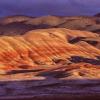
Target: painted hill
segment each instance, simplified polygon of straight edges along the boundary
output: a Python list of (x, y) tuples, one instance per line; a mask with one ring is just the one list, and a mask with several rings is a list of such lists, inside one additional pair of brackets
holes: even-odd
[(98, 34), (94, 34), (90, 32), (72, 30), (61, 28), (56, 28), (52, 29), (46, 29), (34, 30), (27, 33), (23, 35), (11, 36), (1, 36), (0, 39), (0, 64), (1, 74), (3, 70), (5, 71), (23, 69), (31, 69), (38, 68), (38, 66), (45, 66), (63, 64), (79, 63), (83, 62), (85, 63), (89, 63), (93, 65), (100, 65), (100, 44), (100, 40)]

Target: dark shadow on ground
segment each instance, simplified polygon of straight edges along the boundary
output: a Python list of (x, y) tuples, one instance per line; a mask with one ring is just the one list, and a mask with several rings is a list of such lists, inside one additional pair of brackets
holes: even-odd
[(80, 56), (72, 56), (69, 60), (74, 63), (81, 63), (79, 62), (89, 63), (95, 65), (100, 65), (100, 57), (98, 55), (97, 59), (87, 58)]
[[(90, 100), (88, 99), (93, 100), (100, 100), (100, 82), (99, 78), (98, 80), (94, 80), (90, 79), (92, 80), (87, 79), (89, 80), (81, 79), (83, 80), (77, 79), (73, 79), (73, 80), (71, 79), (62, 81), (58, 79), (53, 81), (53, 80), (48, 78), (47, 76), (46, 79), (42, 80), (23, 80), (17, 81), (19, 80), (15, 81), (4, 81), (0, 82), (0, 87), (2, 90), (2, 92), (0, 94), (0, 100)], [(95, 87), (97, 88), (98, 86), (98, 90), (96, 91), (95, 92)], [(4, 93), (3, 87), (6, 91)], [(94, 91), (92, 90), (94, 87)]]

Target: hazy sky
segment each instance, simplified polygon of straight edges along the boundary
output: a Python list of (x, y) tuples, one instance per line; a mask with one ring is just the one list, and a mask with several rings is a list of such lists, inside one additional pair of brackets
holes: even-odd
[(18, 15), (28, 15), (35, 16), (52, 15), (59, 15), (61, 16), (70, 15), (68, 16), (73, 15), (92, 15), (96, 13), (100, 12), (100, 0), (0, 0), (0, 16)]

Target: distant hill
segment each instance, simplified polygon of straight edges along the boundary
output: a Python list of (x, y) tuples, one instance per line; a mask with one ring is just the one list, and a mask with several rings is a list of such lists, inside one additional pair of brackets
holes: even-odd
[(64, 28), (76, 30), (80, 30), (89, 31), (97, 33), (100, 33), (100, 18), (98, 17), (90, 17), (82, 16), (66, 17), (50, 16), (45, 16), (36, 18), (36, 17), (20, 16), (10, 16), (8, 17), (7, 17), (0, 19), (0, 34), (3, 35), (3, 34), (10, 35), (19, 34), (23, 34), (31, 30), (37, 29), (41, 29), (56, 28)]
[(99, 17), (100, 17), (100, 13), (99, 13), (94, 16)]

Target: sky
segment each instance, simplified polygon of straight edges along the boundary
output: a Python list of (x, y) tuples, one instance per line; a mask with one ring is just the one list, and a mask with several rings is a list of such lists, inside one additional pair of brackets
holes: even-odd
[(0, 0), (0, 17), (14, 15), (20, 15), (37, 16), (54, 15), (65, 16), (86, 15), (93, 15), (97, 13), (100, 13), (100, 0)]

